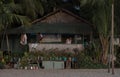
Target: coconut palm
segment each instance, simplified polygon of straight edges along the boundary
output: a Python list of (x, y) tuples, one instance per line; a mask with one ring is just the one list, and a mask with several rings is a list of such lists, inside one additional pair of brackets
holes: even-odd
[(10, 28), (11, 28), (14, 23), (20, 23), (18, 24), (23, 25), (27, 24), (28, 26), (29, 22), (29, 18), (25, 16), (20, 15), (18, 14), (19, 10), (18, 11), (19, 5), (16, 5), (14, 1), (15, 0), (1, 0), (0, 3), (0, 29), (4, 31), (3, 36), (2, 40), (3, 39), (4, 39), (5, 34), (6, 36), (7, 43), (8, 51), (10, 51), (9, 48), (8, 37), (6, 33), (6, 30)]
[(110, 31), (111, 23), (111, 4), (112, 0), (80, 0), (81, 4), (81, 6), (85, 6), (89, 5), (94, 9), (91, 10), (92, 14), (92, 21), (96, 28), (97, 28), (99, 35), (100, 41), (101, 39), (102, 51), (102, 61), (105, 65), (107, 62), (107, 57), (109, 45), (109, 40), (111, 29)]
[(14, 1), (14, 0), (9, 1), (11, 2), (6, 2), (3, 0), (4, 1), (0, 1), (0, 25), (1, 29), (5, 29), (7, 27), (8, 28), (12, 25), (10, 24), (14, 24), (16, 22), (21, 24), (22, 25), (30, 23), (29, 22), (29, 18), (25, 16), (20, 15), (18, 14), (20, 10), (18, 9), (20, 6), (15, 4)]
[(16, 3), (20, 5), (22, 9), (22, 14), (23, 14), (34, 20), (35, 19), (38, 17), (39, 14), (40, 16), (43, 15), (44, 11), (41, 1), (42, 0), (18, 0), (20, 1), (16, 0), (14, 1), (18, 1)]

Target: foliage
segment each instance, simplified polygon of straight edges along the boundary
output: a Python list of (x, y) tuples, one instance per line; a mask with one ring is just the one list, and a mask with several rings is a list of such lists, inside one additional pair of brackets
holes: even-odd
[(15, 51), (17, 52), (12, 52), (11, 55), (12, 59), (14, 57), (19, 58), (23, 57), (24, 53), (25, 52), (19, 52)]
[(5, 62), (3, 57), (3, 53), (4, 52), (0, 51), (0, 69), (3, 69), (5, 64)]
[[(43, 57), (43, 60), (64, 60), (64, 58), (68, 59), (69, 57), (73, 58), (74, 56), (77, 60), (77, 63), (78, 67), (76, 68), (106, 68), (107, 66), (103, 64), (102, 64), (98, 61), (93, 60), (92, 54), (91, 56), (90, 54), (89, 56), (88, 51), (79, 51), (76, 53), (70, 53), (69, 51), (65, 52), (65, 50), (61, 50), (61, 51), (54, 49), (49, 49), (51, 50), (38, 51), (30, 52), (26, 52), (23, 57), (22, 57), (20, 62), (22, 67), (24, 67), (28, 65), (29, 65), (30, 62), (35, 63), (38, 61), (38, 58)], [(97, 54), (94, 54), (94, 58), (97, 60), (99, 60), (95, 57), (97, 57)]]
[(42, 4), (41, 5), (41, 0), (18, 0), (20, 1), (14, 0), (17, 2), (15, 3), (21, 6), (21, 14), (22, 14), (29, 17), (31, 20), (36, 19), (40, 14), (40, 16), (44, 14), (44, 10)]
[(120, 54), (119, 50), (120, 52), (120, 47), (116, 46), (115, 49), (116, 49), (115, 52), (116, 58), (115, 63), (115, 67), (119, 67), (120, 69)]
[(115, 12), (115, 26), (116, 24), (115, 29), (115, 34), (118, 35), (120, 34), (119, 30), (120, 28), (120, 21), (119, 23), (120, 19), (120, 9), (119, 11), (120, 7), (119, 3), (120, 5), (120, 0), (113, 0), (115, 1), (114, 6), (115, 4), (115, 8), (113, 9), (115, 9), (114, 14)]
[(3, 69), (4, 67), (4, 63), (0, 62), (0, 69)]
[(0, 58), (4, 57), (3, 56), (3, 51), (0, 51)]
[(91, 5), (92, 9), (93, 8), (91, 12), (92, 12), (92, 20), (91, 20), (93, 24), (94, 24), (96, 29), (98, 30), (100, 42), (102, 46), (102, 62), (105, 64), (107, 64), (107, 57), (109, 45), (109, 39), (111, 31), (111, 25), (110, 27), (111, 23), (111, 10), (112, 0), (88, 0), (90, 1), (85, 0), (81, 0), (81, 6)]
[(100, 41), (99, 39), (94, 39), (85, 50), (86, 51), (84, 51), (86, 55), (91, 57), (94, 62), (101, 63), (101, 49), (102, 51)]
[(4, 0), (0, 2), (0, 26), (2, 29), (11, 28), (9, 27), (16, 23), (23, 25), (25, 24), (29, 24), (29, 19), (25, 16), (23, 16), (18, 13), (19, 12), (19, 8), (18, 10), (19, 6), (16, 4), (14, 4), (16, 3), (12, 0), (8, 2), (5, 2)]
[(79, 53), (78, 53), (76, 57), (77, 57), (78, 68), (85, 68), (94, 69), (103, 68), (107, 68), (107, 66), (103, 64), (96, 62), (95, 62), (91, 59), (93, 58), (87, 55), (85, 55), (84, 51)]
[(23, 67), (28, 66), (29, 62), (28, 63), (28, 58), (29, 56), (27, 52), (25, 52), (23, 57), (21, 58), (20, 62), (20, 66)]

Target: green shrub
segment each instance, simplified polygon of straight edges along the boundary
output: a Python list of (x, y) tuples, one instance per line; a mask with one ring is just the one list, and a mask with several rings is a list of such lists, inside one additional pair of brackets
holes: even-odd
[(4, 63), (2, 62), (0, 62), (0, 69), (3, 69), (4, 67)]
[(94, 62), (92, 59), (93, 58), (87, 55), (85, 55), (84, 51), (82, 52), (78, 54), (77, 54), (76, 58), (77, 56), (77, 60), (78, 68), (92, 69), (103, 68), (107, 68), (107, 66), (99, 63)]
[(107, 66), (103, 64), (98, 61), (95, 61), (99, 59), (94, 60), (93, 58), (97, 58), (94, 56), (94, 57), (87, 52), (87, 50), (81, 51), (77, 51), (77, 53), (72, 53), (68, 51), (66, 53), (63, 49), (63, 51), (57, 51), (53, 49), (49, 49), (51, 50), (46, 50), (39, 52), (34, 51), (36, 52), (25, 52), (24, 56), (21, 58), (21, 66), (25, 67), (26, 66), (29, 64), (29, 59), (36, 62), (38, 59), (38, 57), (43, 57), (44, 60), (63, 60), (63, 57), (69, 58), (70, 57), (75, 57), (77, 60), (77, 67), (80, 68), (88, 68), (90, 69), (93, 68), (91, 69), (95, 68), (93, 69), (100, 68), (107, 68)]

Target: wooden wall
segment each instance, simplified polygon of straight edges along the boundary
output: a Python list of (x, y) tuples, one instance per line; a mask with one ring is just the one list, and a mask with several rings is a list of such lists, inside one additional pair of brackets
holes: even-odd
[(62, 12), (58, 12), (50, 16), (46, 17), (45, 18), (45, 19), (40, 22), (53, 23), (80, 23), (81, 21), (74, 17), (68, 14), (61, 11)]

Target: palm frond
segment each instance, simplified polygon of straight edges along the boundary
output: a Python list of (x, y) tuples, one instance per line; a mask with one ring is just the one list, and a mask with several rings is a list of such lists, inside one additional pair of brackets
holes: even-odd
[(110, 32), (110, 22), (111, 24), (110, 20), (111, 22), (110, 16), (111, 18), (111, 12), (110, 14), (111, 10), (111, 0), (79, 0), (81, 1), (81, 5), (84, 5), (82, 7), (89, 5), (89, 7), (90, 7), (94, 8), (88, 12), (91, 12), (92, 10), (93, 15), (92, 13), (93, 17), (92, 15), (92, 20), (93, 24), (95, 24), (97, 28), (99, 33), (105, 35), (103, 36), (108, 36), (108, 35)]
[[(44, 11), (43, 7), (40, 1), (41, 0), (36, 0), (38, 1), (34, 1), (35, 5), (35, 9), (36, 13), (43, 15)], [(39, 5), (39, 6), (38, 7), (38, 5)]]
[(101, 0), (79, 0), (81, 4), (81, 6), (89, 5), (90, 4), (92, 6), (96, 4), (97, 3), (99, 3), (97, 2)]
[(4, 2), (0, 3), (0, 7), (1, 5), (0, 10), (0, 29), (4, 29), (6, 25), (10, 28), (13, 24), (14, 26), (14, 23), (19, 23), (17, 24), (24, 25), (25, 26), (30, 25), (30, 19), (26, 16), (21, 15), (19, 14), (23, 12), (21, 12), (22, 9), (20, 5), (19, 4), (15, 4), (14, 1), (15, 0), (11, 0), (8, 2)]
[(28, 17), (15, 14), (4, 14), (0, 15), (0, 24), (1, 22), (4, 26), (6, 23), (10, 25), (11, 24), (16, 22), (17, 23), (21, 23), (23, 25), (30, 25), (30, 19)]
[(33, 19), (37, 17), (38, 14), (42, 15), (44, 12), (42, 5), (40, 1), (41, 0), (21, 0), (19, 4), (20, 4), (23, 10), (23, 14), (24, 14)]

